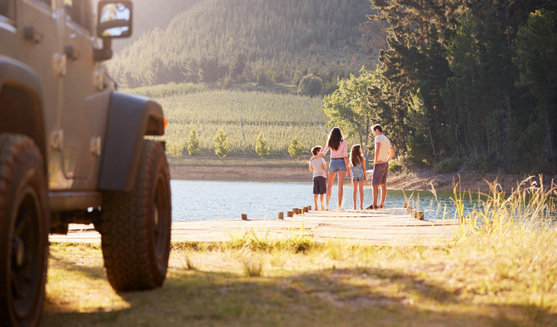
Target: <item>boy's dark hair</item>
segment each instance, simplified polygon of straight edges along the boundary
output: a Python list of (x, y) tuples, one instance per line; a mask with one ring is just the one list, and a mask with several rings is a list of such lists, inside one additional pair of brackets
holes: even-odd
[(378, 130), (379, 130), (382, 134), (383, 130), (380, 124), (375, 124), (372, 128), (373, 131)]
[(317, 155), (322, 148), (321, 146), (316, 146), (311, 149), (311, 153), (314, 155)]

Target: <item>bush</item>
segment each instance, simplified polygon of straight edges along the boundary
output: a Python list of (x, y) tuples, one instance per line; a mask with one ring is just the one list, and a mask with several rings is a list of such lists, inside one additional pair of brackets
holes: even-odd
[(255, 150), (258, 155), (262, 158), (268, 156), (270, 153), (270, 147), (265, 137), (264, 136), (262, 131), (260, 131), (256, 141), (256, 145)]
[(491, 165), (486, 154), (482, 156), (475, 156), (467, 158), (463, 165), (464, 169), (467, 171), (469, 171), (490, 172), (492, 169)]
[(198, 155), (199, 154), (201, 150), (200, 143), (195, 126), (192, 127), (189, 137), (188, 148), (188, 150), (189, 154), (194, 157)]
[(305, 146), (301, 143), (299, 141), (297, 137), (293, 137), (290, 146), (288, 147), (288, 151), (290, 155), (290, 156), (294, 157), (298, 160), (305, 151)]
[(223, 160), (230, 151), (230, 149), (227, 143), (227, 137), (223, 127), (222, 127), (218, 130), (217, 134), (214, 139), (214, 144), (215, 154)]
[(308, 74), (302, 78), (299, 84), (298, 90), (300, 94), (311, 96), (311, 97), (316, 96), (320, 94), (322, 89), (322, 79), (319, 77), (312, 74)]
[(461, 159), (453, 157), (449, 157), (442, 160), (434, 166), (435, 171), (436, 171), (440, 173), (444, 173), (455, 172), (459, 170), (463, 163)]
[(390, 165), (389, 163), (388, 171), (394, 173), (401, 171), (402, 167), (401, 165), (394, 161), (391, 161)]

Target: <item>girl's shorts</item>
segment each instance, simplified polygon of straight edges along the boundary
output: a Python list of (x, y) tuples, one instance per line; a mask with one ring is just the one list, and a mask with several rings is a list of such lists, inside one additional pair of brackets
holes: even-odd
[(365, 178), (363, 176), (361, 177), (354, 177), (352, 178), (352, 182), (365, 182)]
[(330, 173), (345, 172), (347, 171), (346, 166), (344, 159), (345, 158), (333, 158), (332, 160), (331, 158), (330, 166), (328, 172)]

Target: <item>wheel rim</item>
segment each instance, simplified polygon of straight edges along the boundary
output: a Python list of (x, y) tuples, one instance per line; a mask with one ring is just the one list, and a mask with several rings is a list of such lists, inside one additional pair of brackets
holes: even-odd
[(160, 176), (157, 181), (157, 186), (156, 184), (153, 211), (153, 221), (154, 229), (153, 227), (154, 235), (155, 249), (157, 257), (157, 261), (161, 263), (163, 262), (167, 252), (167, 241), (169, 236), (169, 232), (167, 227), (170, 217), (168, 201), (168, 192), (164, 178)]
[(32, 189), (28, 188), (25, 192), (20, 203), (15, 221), (14, 232), (12, 238), (12, 243), (10, 277), (10, 293), (12, 297), (14, 313), (21, 318), (25, 317), (33, 307), (36, 296), (37, 284), (40, 279), (41, 270), (40, 263), (42, 256), (40, 235), (38, 226), (40, 226), (41, 222), (38, 197)]

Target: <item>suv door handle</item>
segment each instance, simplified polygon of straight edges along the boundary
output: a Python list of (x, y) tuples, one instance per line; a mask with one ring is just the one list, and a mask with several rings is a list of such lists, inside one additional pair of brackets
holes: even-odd
[(36, 29), (34, 26), (25, 26), (24, 29), (24, 39), (33, 43), (33, 44), (37, 44), (41, 42), (44, 37), (44, 35), (38, 31)]
[(68, 58), (75, 61), (76, 60), (79, 58), (79, 51), (72, 45), (66, 45), (64, 51), (67, 57)]

